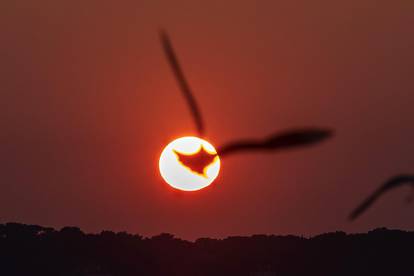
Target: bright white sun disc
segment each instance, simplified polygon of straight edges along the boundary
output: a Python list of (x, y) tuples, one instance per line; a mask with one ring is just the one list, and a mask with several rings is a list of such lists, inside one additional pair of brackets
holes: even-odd
[(185, 191), (195, 191), (209, 186), (219, 174), (220, 166), (220, 160), (214, 147), (209, 142), (197, 137), (182, 137), (173, 141), (166, 146), (162, 152), (159, 161), (159, 168), (162, 178), (171, 186), (177, 189)]

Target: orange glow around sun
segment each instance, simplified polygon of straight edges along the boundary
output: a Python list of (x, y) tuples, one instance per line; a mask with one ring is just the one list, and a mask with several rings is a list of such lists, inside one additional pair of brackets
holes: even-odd
[(159, 167), (161, 175), (168, 184), (174, 188), (185, 191), (195, 191), (209, 186), (219, 174), (220, 166), (220, 160), (214, 147), (208, 142), (197, 137), (183, 137), (175, 140), (167, 145), (161, 154), (159, 161)]

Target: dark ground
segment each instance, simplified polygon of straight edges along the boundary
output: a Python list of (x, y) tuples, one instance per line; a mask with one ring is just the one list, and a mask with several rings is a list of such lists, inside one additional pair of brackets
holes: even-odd
[(0, 275), (155, 275), (414, 275), (413, 253), (414, 249), (414, 232), (410, 232), (381, 228), (362, 234), (347, 234), (343, 232), (328, 233), (308, 238), (292, 236), (258, 235), (247, 237), (231, 237), (220, 239), (201, 238), (193, 242), (178, 239), (168, 233), (148, 238), (123, 232), (117, 233), (105, 230), (99, 234), (85, 234), (77, 227), (64, 227), (60, 231), (40, 226), (8, 223), (0, 225)]

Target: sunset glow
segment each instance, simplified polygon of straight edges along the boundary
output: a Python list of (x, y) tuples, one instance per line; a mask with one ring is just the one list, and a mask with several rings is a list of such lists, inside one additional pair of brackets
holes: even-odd
[[(173, 141), (166, 146), (161, 155), (159, 161), (159, 167), (161, 175), (168, 184), (177, 189), (185, 191), (195, 191), (209, 186), (219, 174), (220, 166), (220, 160), (214, 147), (208, 142), (197, 137), (182, 137)], [(195, 167), (202, 168), (198, 171), (193, 168)], [(188, 164), (195, 164), (193, 167)], [(191, 162), (187, 164), (189, 159)]]

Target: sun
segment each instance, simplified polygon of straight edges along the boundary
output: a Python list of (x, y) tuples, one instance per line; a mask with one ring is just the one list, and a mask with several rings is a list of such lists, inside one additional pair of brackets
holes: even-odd
[(202, 189), (210, 185), (215, 180), (219, 173), (220, 167), (220, 159), (214, 147), (207, 141), (197, 137), (190, 136), (188, 137), (181, 137), (169, 143), (162, 152), (159, 161), (159, 168), (161, 176), (168, 184), (174, 188), (185, 191), (194, 191)]

